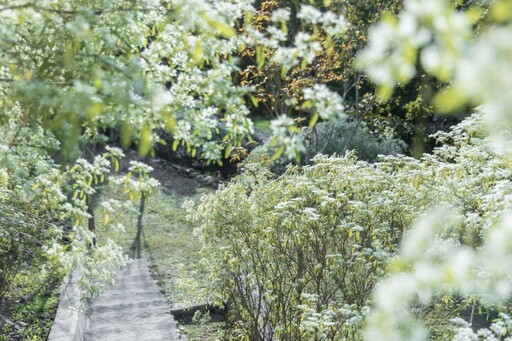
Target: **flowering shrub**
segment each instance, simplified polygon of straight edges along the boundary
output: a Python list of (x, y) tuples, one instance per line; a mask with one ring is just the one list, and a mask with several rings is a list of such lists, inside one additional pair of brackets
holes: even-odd
[[(508, 273), (503, 266), (508, 267), (510, 256), (509, 235), (511, 223), (510, 218), (511, 140), (510, 83), (503, 73), (510, 68), (510, 44), (503, 39), (512, 32), (510, 21), (511, 4), (507, 1), (485, 1), (479, 4), (466, 6), (466, 11), (456, 11), (449, 1), (438, 0), (432, 1), (411, 0), (405, 2), (404, 10), (396, 17), (383, 22), (374, 28), (366, 51), (361, 56), (360, 63), (381, 87), (381, 94), (385, 97), (390, 96), (396, 83), (407, 83), (415, 72), (417, 53), (424, 69), (441, 80), (450, 80), (450, 86), (437, 94), (435, 100), (439, 110), (450, 111), (469, 103), (480, 105), (483, 123), (474, 125), (471, 120), (457, 128), (454, 135), (438, 135), (443, 140), (453, 140), (453, 146), (439, 149), (437, 157), (442, 156), (446, 162), (437, 174), (450, 174), (442, 190), (454, 192), (459, 199), (451, 202), (452, 210), (421, 218), (403, 242), (391, 276), (379, 285), (375, 293), (375, 307), (368, 320), (366, 339), (396, 340), (400, 339), (423, 340), (428, 334), (420, 315), (411, 312), (419, 305), (426, 306), (443, 295), (454, 293), (465, 298), (469, 297), (495, 309), (506, 309), (512, 286)], [(470, 34), (472, 26), (477, 21), (482, 23), (476, 38)], [(487, 131), (489, 135), (481, 134), (471, 126)], [(483, 335), (493, 340), (491, 333), (483, 331)], [(467, 338), (474, 337), (466, 329)]]
[[(481, 115), (474, 115), (448, 133), (438, 133), (436, 137), (442, 145), (431, 155), (425, 155), (421, 160), (400, 156), (387, 156), (372, 164), (356, 161), (351, 154), (343, 158), (315, 156), (313, 165), (300, 168), (289, 168), (283, 176), (276, 177), (259, 166), (248, 164), (242, 175), (203, 201), (194, 216), (202, 223), (199, 233), (212, 251), (207, 257), (212, 263), (214, 279), (220, 290), (219, 295), (230, 303), (234, 332), (255, 339), (360, 339), (362, 322), (375, 304), (380, 310), (371, 314), (371, 323), (382, 317), (380, 309), (389, 313), (384, 318), (401, 325), (404, 333), (413, 325), (403, 324), (410, 317), (400, 310), (402, 300), (413, 299), (412, 282), (418, 277), (438, 284), (469, 280), (468, 271), (475, 271), (490, 260), (483, 255), (482, 242), (494, 224), (499, 223), (499, 212), (511, 205), (507, 197), (496, 196), (509, 192), (511, 172), (505, 159), (488, 148), (489, 142), (482, 129)], [(372, 299), (371, 293), (377, 283), (385, 277), (388, 269), (410, 269), (411, 274), (385, 279), (379, 287), (388, 294)], [(422, 213), (440, 206), (446, 209), (426, 217), (432, 225), (423, 225), (409, 233), (410, 226)], [(388, 334), (389, 339), (414, 338), (416, 334)], [(386, 335), (382, 329), (367, 335), (369, 339)], [(427, 321), (434, 327), (441, 322), (434, 317)], [(420, 296), (420, 302), (428, 303), (429, 296)], [(481, 274), (478, 278), (483, 289), (486, 285)], [(434, 263), (416, 263), (424, 259)], [(441, 260), (446, 258), (449, 262), (445, 265)], [(473, 265), (478, 256), (482, 260)]]

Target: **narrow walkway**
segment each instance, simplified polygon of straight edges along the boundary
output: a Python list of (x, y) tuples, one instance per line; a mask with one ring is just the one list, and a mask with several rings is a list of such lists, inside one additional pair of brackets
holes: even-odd
[(171, 308), (156, 283), (150, 276), (147, 259), (135, 259), (118, 273), (115, 284), (93, 300), (87, 312), (87, 325), (86, 340), (131, 341), (164, 341), (187, 340), (184, 336), (180, 336), (177, 324), (170, 313)]

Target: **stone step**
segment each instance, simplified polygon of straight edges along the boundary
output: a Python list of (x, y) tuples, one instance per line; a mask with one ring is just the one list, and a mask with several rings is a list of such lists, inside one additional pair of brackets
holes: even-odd
[(177, 322), (172, 319), (172, 315), (157, 311), (151, 312), (145, 311), (147, 312), (139, 312), (136, 314), (123, 314), (123, 312), (118, 312), (115, 314), (107, 314), (105, 313), (91, 317), (88, 322), (88, 326), (91, 330), (95, 330), (107, 328), (108, 329), (114, 326), (113, 322), (115, 322), (115, 328), (120, 330), (137, 329), (157, 329), (161, 328), (165, 329), (169, 329), (177, 326)]
[(147, 279), (149, 280), (131, 281), (127, 280), (117, 281), (110, 287), (115, 290), (136, 289), (144, 289), (148, 290), (153, 289), (159, 291), (161, 290), (157, 287), (157, 282), (153, 280)]
[(161, 310), (165, 313), (170, 313), (169, 307), (166, 301), (158, 300), (152, 300), (150, 301), (144, 301), (133, 303), (120, 302), (119, 304), (96, 304), (92, 306), (96, 315), (108, 313), (122, 311), (127, 312), (148, 311), (152, 311)]
[(85, 334), (87, 341), (159, 341), (183, 341), (187, 339), (180, 334), (179, 330), (176, 329), (164, 331), (146, 330), (131, 331), (121, 330), (110, 330), (105, 329), (96, 331)]
[(118, 272), (115, 283), (112, 287), (107, 288), (100, 296), (92, 300), (87, 311), (87, 327), (86, 340), (99, 341), (99, 340), (148, 341), (156, 340), (163, 341), (187, 340), (180, 333), (176, 322), (170, 312), (170, 306), (157, 284), (150, 275), (147, 260), (143, 259), (136, 259), (124, 269)]
[(135, 300), (142, 300), (160, 298), (165, 299), (165, 297), (160, 290), (160, 288), (153, 288), (141, 289), (141, 288), (121, 290), (110, 288), (104, 293), (98, 297), (93, 300), (92, 304), (103, 301), (123, 300), (124, 301), (128, 299)]
[(176, 326), (176, 323), (169, 314), (162, 310), (156, 311), (141, 311), (131, 315), (121, 311), (115, 311), (93, 316), (89, 319), (88, 324), (91, 328), (91, 330), (110, 326), (112, 322), (127, 324), (131, 329), (135, 326), (140, 327), (140, 325), (170, 326)]
[(99, 335), (95, 333), (87, 334), (86, 336), (86, 340), (91, 341), (155, 341), (182, 341), (187, 340), (177, 332), (171, 332), (164, 334), (157, 335), (154, 333), (151, 335), (134, 332), (121, 334), (117, 332), (110, 333), (103, 333)]

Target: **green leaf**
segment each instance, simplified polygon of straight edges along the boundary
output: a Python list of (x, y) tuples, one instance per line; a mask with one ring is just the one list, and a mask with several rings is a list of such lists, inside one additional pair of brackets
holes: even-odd
[(265, 59), (263, 49), (259, 44), (256, 48), (256, 58), (257, 68), (260, 69), (264, 65)]
[(317, 113), (313, 115), (309, 123), (309, 127), (312, 128), (315, 126), (319, 118), (319, 114)]
[(175, 151), (176, 151), (179, 145), (180, 140), (179, 142), (179, 140), (174, 140), (174, 141), (172, 145), (172, 150)]
[(65, 46), (64, 59), (65, 67), (69, 69), (70, 69), (73, 67), (74, 59), (74, 49), (72, 45), (70, 44), (69, 44)]
[(121, 145), (126, 148), (129, 147), (132, 141), (132, 127), (125, 121), (123, 121), (121, 129)]
[(449, 113), (454, 111), (462, 106), (467, 102), (467, 98), (459, 91), (456, 89), (451, 87), (443, 91), (436, 94), (433, 101), (436, 108), (445, 113)]
[(213, 20), (209, 20), (209, 24), (214, 28), (216, 29), (219, 34), (225, 38), (229, 39), (234, 37), (235, 35), (236, 37), (236, 32), (233, 28), (226, 24), (218, 21)]
[(202, 44), (201, 40), (198, 39), (196, 42), (192, 51), (192, 59), (194, 60), (195, 64), (199, 65), (202, 64), (203, 60), (203, 53), (204, 53)]
[(280, 146), (272, 156), (271, 159), (271, 161), (274, 161), (278, 159), (283, 153), (285, 149), (285, 146)]
[(152, 130), (151, 126), (147, 125), (146, 124), (141, 131), (139, 140), (138, 151), (140, 155), (144, 156), (148, 155), (151, 149), (152, 145)]
[(103, 104), (100, 102), (95, 102), (90, 106), (88, 111), (87, 114), (89, 119), (91, 119), (102, 112), (103, 110)]
[(301, 106), (301, 109), (309, 109), (313, 107), (314, 107), (314, 105), (313, 101), (309, 100), (307, 100), (303, 102)]
[(231, 143), (228, 143), (224, 153), (224, 158), (226, 158), (227, 159), (230, 155), (233, 148), (233, 147)]
[(270, 143), (271, 148), (272, 147), (276, 146), (279, 140), (279, 138), (280, 137), (276, 136), (274, 137), (273, 137)]
[(175, 133), (176, 131), (177, 121), (174, 115), (170, 114), (169, 115), (166, 120), (166, 124), (165, 127), (166, 131), (170, 132), (171, 133)]
[(259, 107), (258, 106), (258, 101), (256, 97), (252, 95), (249, 96), (252, 103), (255, 108)]

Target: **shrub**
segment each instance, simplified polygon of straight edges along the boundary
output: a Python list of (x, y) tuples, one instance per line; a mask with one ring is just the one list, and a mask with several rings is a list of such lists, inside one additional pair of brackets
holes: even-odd
[(413, 185), (405, 178), (397, 182), (390, 169), (399, 169), (401, 162), (391, 161), (376, 165), (356, 160), (353, 153), (344, 158), (316, 157), (313, 165), (302, 168), (291, 166), (283, 176), (277, 177), (266, 169), (249, 163), (241, 175), (202, 202), (196, 217), (202, 222), (201, 237), (214, 248), (208, 259), (212, 266), (212, 274), (221, 298), (230, 302), (232, 332), (254, 340), (293, 340), (352, 339), (357, 338), (363, 318), (369, 310), (369, 296), (377, 280), (383, 275), (386, 264), (395, 251), (399, 240), (416, 213), (415, 208), (430, 205), (429, 198), (415, 195)]

